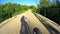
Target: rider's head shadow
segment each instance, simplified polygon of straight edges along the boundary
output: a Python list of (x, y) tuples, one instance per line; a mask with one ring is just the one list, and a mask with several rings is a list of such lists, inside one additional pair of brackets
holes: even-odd
[(21, 24), (24, 25), (26, 23), (25, 18), (23, 15), (21, 19)]

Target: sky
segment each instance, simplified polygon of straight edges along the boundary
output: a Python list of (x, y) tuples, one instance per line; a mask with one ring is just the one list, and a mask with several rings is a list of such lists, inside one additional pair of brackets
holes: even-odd
[(39, 0), (0, 0), (0, 4), (5, 4), (9, 2), (14, 3), (25, 5), (30, 5), (28, 6), (32, 5), (37, 6), (35, 5), (39, 4)]

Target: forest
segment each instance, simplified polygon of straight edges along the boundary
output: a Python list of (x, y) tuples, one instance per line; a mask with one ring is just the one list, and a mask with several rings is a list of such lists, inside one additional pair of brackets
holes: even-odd
[(30, 9), (35, 10), (36, 8), (36, 7), (32, 5), (33, 6), (22, 5), (15, 3), (7, 2), (9, 3), (4, 4), (0, 4), (0, 23), (7, 19), (17, 15), (23, 13), (27, 10)]
[(47, 0), (40, 0), (40, 1), (37, 8), (38, 8), (36, 11), (36, 13), (38, 13), (52, 20), (58, 24), (60, 24), (60, 1), (58, 0), (51, 0), (53, 1)]

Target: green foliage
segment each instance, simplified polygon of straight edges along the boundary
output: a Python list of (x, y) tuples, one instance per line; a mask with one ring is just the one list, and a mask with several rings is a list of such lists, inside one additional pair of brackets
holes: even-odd
[[(20, 14), (24, 12), (30, 8), (30, 6), (22, 5), (14, 3), (14, 4), (9, 2), (5, 4), (3, 5), (4, 4), (0, 4), (0, 22), (4, 21), (5, 20), (12, 17), (13, 16)], [(34, 9), (33, 7), (32, 9)]]
[(40, 0), (40, 6), (43, 7), (48, 7), (49, 5), (48, 0)]
[(40, 3), (36, 12), (46, 17), (47, 17), (52, 20), (58, 23), (59, 25), (60, 23), (60, 2), (57, 0), (55, 0), (52, 2), (45, 0), (40, 0)]
[(36, 7), (32, 5), (31, 7), (30, 5), (30, 9), (33, 11), (31, 12), (36, 12), (37, 7)]

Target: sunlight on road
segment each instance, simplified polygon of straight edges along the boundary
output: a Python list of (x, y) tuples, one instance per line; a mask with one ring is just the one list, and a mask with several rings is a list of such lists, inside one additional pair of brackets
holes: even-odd
[[(2, 26), (0, 29), (0, 34), (32, 34), (36, 33), (37, 34), (41, 33), (42, 34), (50, 34), (49, 30), (46, 28), (44, 24), (42, 24), (42, 22), (38, 20), (38, 19), (31, 11), (33, 10), (29, 9), (28, 8), (27, 12), (26, 12), (22, 14), (20, 14), (7, 20), (6, 20), (0, 24), (0, 26)], [(41, 19), (41, 18), (40, 17), (40, 19)], [(43, 19), (44, 19), (44, 18), (43, 17)], [(4, 25), (3, 26), (3, 24), (4, 24)], [(33, 33), (33, 32), (34, 32), (34, 33)]]

